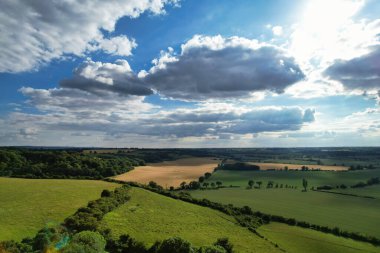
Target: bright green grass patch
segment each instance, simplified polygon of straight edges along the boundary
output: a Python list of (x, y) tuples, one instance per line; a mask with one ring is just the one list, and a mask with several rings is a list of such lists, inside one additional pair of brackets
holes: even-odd
[(118, 185), (101, 181), (87, 180), (65, 180), (43, 179), (28, 179), (6, 178), (0, 178), (0, 241), (5, 240), (20, 240), (25, 237), (34, 236), (37, 231), (47, 225), (60, 223), (67, 217), (75, 212), (78, 208), (86, 205), (91, 200), (99, 198), (100, 194), (103, 189), (115, 189)]
[(227, 204), (232, 204), (236, 206), (250, 206), (253, 210), (271, 214), (278, 215), (289, 218), (294, 218), (300, 221), (305, 221), (314, 224), (322, 225), (330, 227), (338, 227), (341, 229), (353, 232), (359, 232), (380, 238), (380, 199), (371, 199), (327, 193), (309, 191), (304, 193), (299, 189), (256, 189), (248, 190), (244, 188), (225, 188), (217, 190), (202, 190), (190, 192), (193, 197), (201, 199), (205, 198), (215, 202)]
[(279, 223), (270, 223), (270, 224), (262, 226), (258, 229), (258, 232), (270, 240), (276, 242), (280, 248), (284, 249), (288, 252), (297, 253), (327, 253), (325, 252), (344, 253), (374, 252), (380, 252), (380, 248), (372, 245), (372, 244), (360, 242), (320, 232), (309, 229), (302, 228)]
[(228, 237), (234, 245), (237, 252), (281, 252), (268, 242), (262, 239), (246, 229), (238, 225), (233, 217), (224, 214), (214, 210), (170, 198), (138, 188), (132, 188), (130, 192), (131, 196), (131, 200), (114, 211), (105, 215), (103, 222), (103, 226), (111, 229), (114, 236), (118, 236), (122, 234), (128, 234), (133, 237), (149, 246), (158, 240), (162, 240), (174, 236), (178, 236), (189, 241), (195, 246), (212, 245), (219, 237)]

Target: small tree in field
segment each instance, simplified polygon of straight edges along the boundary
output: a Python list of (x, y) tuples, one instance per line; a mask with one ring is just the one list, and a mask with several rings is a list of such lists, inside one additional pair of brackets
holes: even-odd
[(182, 182), (180, 185), (181, 189), (185, 189), (186, 185), (186, 182)]
[(205, 178), (206, 177), (202, 176), (200, 177), (199, 178), (199, 182), (202, 183), (204, 182)]
[(259, 188), (261, 188), (262, 181), (257, 181), (256, 183), (258, 184)]
[(211, 184), (212, 189), (213, 188), (215, 188), (215, 183), (213, 181)]
[(221, 181), (217, 181), (216, 184), (218, 187), (219, 189), (221, 187), (222, 183)]
[(203, 183), (203, 187), (208, 188), (209, 183), (205, 182)]
[(253, 180), (249, 180), (248, 182), (249, 188), (253, 189), (252, 188), (254, 184), (254, 181)]
[(308, 181), (305, 179), (303, 179), (302, 182), (304, 189), (305, 193), (307, 191)]

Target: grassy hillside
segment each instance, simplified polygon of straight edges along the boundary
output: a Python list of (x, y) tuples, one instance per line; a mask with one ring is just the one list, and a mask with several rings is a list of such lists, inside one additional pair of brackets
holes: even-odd
[(328, 252), (341, 253), (377, 252), (380, 252), (380, 248), (367, 243), (359, 242), (352, 240), (308, 229), (277, 223), (270, 223), (270, 224), (262, 226), (258, 229), (258, 232), (270, 240), (276, 242), (280, 247), (288, 252), (297, 253), (302, 253), (306, 252), (311, 253), (324, 253)]
[(98, 198), (103, 189), (115, 189), (118, 185), (101, 181), (79, 180), (63, 180), (0, 178), (0, 241), (5, 240), (19, 240), (28, 236), (34, 236), (37, 231), (50, 223), (60, 223), (68, 216), (75, 212), (80, 207), (86, 205), (88, 201)]
[(309, 191), (304, 193), (299, 189), (256, 189), (248, 190), (244, 188), (227, 188), (216, 190), (206, 190), (192, 191), (191, 196), (198, 198), (206, 198), (212, 201), (239, 206), (249, 206), (254, 210), (286, 217), (321, 225), (332, 227), (336, 226), (344, 230), (355, 232), (359, 232), (378, 237), (380, 237), (380, 200), (355, 197), (326, 193)]
[(209, 245), (216, 241), (218, 237), (228, 237), (235, 246), (237, 252), (281, 252), (268, 242), (260, 238), (246, 229), (236, 224), (234, 218), (214, 210), (170, 198), (138, 188), (133, 188), (130, 193), (132, 198), (128, 203), (109, 213), (104, 217), (103, 226), (111, 229), (115, 237), (121, 234), (128, 234), (149, 245), (153, 244), (157, 240), (162, 240), (174, 236), (179, 236), (189, 241), (196, 246)]

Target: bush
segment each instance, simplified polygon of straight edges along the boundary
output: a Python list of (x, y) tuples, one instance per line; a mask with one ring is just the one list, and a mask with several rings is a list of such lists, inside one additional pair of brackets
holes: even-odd
[(101, 253), (105, 252), (106, 241), (105, 240), (102, 235), (101, 235), (97, 232), (85, 231), (81, 231), (83, 232), (78, 233), (73, 236), (72, 240), (69, 245), (65, 247), (62, 251), (62, 253), (76, 253), (80, 252), (87, 253)]
[(190, 243), (187, 241), (181, 238), (177, 237), (173, 237), (165, 240), (161, 243), (157, 251), (155, 252), (160, 253), (193, 253), (195, 252)]
[(219, 246), (205, 246), (201, 247), (198, 251), (198, 253), (226, 253), (226, 251), (223, 247)]
[(220, 247), (224, 248), (226, 253), (232, 253), (233, 251), (233, 245), (229, 242), (228, 238), (219, 238), (214, 244), (214, 246), (220, 246)]

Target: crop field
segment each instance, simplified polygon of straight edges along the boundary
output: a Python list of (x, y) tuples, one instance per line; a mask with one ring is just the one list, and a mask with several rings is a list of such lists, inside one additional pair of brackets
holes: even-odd
[(265, 184), (265, 183), (270, 180), (276, 183), (285, 184), (301, 187), (303, 178), (307, 179), (309, 188), (324, 185), (330, 185), (334, 186), (343, 184), (350, 186), (362, 181), (366, 181), (371, 178), (380, 176), (380, 172), (379, 168), (374, 170), (352, 171), (340, 171), (342, 172), (334, 171), (291, 171), (227, 171), (219, 170), (213, 174), (209, 180), (210, 182), (217, 181), (222, 181), (224, 185), (232, 185), (246, 187), (248, 180), (261, 181)]
[(219, 160), (211, 158), (184, 158), (173, 161), (167, 161), (159, 163), (149, 164), (146, 166), (141, 166), (137, 167), (133, 170), (115, 177), (114, 178), (118, 180), (127, 181), (133, 181), (146, 184), (150, 181), (154, 181), (162, 186), (166, 188), (173, 186), (178, 187), (182, 181), (188, 182), (194, 180), (198, 180), (199, 177), (203, 175), (207, 172), (212, 172), (218, 164)]
[(214, 210), (170, 198), (138, 188), (131, 189), (131, 200), (114, 211), (108, 214), (104, 217), (102, 226), (106, 227), (111, 229), (113, 236), (117, 237), (121, 234), (128, 234), (147, 245), (151, 245), (157, 240), (162, 240), (174, 236), (179, 236), (189, 241), (196, 246), (210, 245), (221, 237), (228, 237), (234, 245), (237, 252), (281, 252), (271, 244), (244, 228), (238, 225), (233, 217), (224, 214)]
[(254, 162), (250, 162), (248, 163), (260, 166), (260, 170), (280, 170), (285, 168), (286, 167), (291, 170), (299, 169), (303, 166), (307, 166), (310, 170), (312, 169), (316, 169), (334, 171), (341, 171), (348, 170), (349, 167), (345, 166), (335, 166), (325, 165), (305, 164), (300, 164), (280, 163), (264, 163)]
[(191, 191), (191, 195), (196, 198), (205, 198), (215, 202), (227, 204), (232, 204), (236, 206), (250, 206), (253, 210), (285, 217), (320, 225), (338, 227), (353, 232), (360, 232), (369, 235), (380, 237), (380, 200), (326, 193), (313, 191), (303, 192), (299, 189), (289, 189), (281, 188), (265, 189), (225, 188), (217, 190), (203, 190)]
[(372, 244), (360, 242), (324, 233), (317, 231), (279, 223), (270, 223), (270, 224), (259, 227), (258, 232), (270, 240), (278, 244), (280, 248), (284, 249), (287, 252), (298, 253), (302, 253), (306, 252), (311, 253), (324, 253), (328, 252), (341, 253), (348, 253), (371, 252), (375, 253), (380, 252), (380, 248), (372, 245)]
[(38, 230), (50, 224), (56, 224), (61, 222), (68, 216), (75, 212), (78, 208), (86, 205), (88, 201), (99, 198), (100, 194), (103, 189), (115, 189), (118, 185), (101, 181), (89, 180), (64, 180), (42, 179), (27, 179), (5, 178), (0, 178), (0, 241), (5, 240), (20, 240), (25, 237), (34, 236)]

